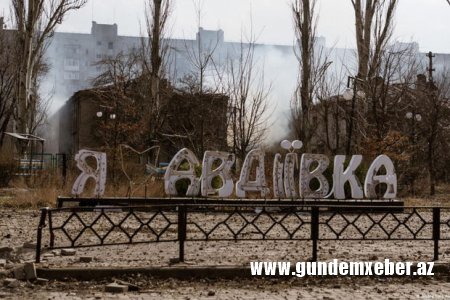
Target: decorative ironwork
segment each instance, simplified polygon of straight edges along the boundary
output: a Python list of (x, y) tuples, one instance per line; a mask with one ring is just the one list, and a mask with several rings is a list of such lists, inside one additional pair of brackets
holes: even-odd
[[(131, 206), (71, 207), (51, 209), (43, 208), (38, 228), (36, 261), (39, 262), (42, 242), (48, 240), (45, 248), (85, 247), (141, 243), (170, 242), (178, 242), (180, 261), (184, 261), (184, 242), (189, 241), (222, 241), (231, 240), (235, 241), (270, 240), (312, 240), (312, 259), (317, 261), (317, 245), (320, 240), (428, 240), (434, 242), (434, 259), (438, 259), (439, 240), (450, 240), (450, 208), (407, 207), (403, 208), (384, 206), (342, 206), (301, 205), (296, 202), (289, 203), (281, 201), (276, 204), (258, 200), (252, 201), (227, 200), (226, 202), (183, 203), (153, 204), (146, 206)], [(43, 227), (48, 227), (48, 232)]]

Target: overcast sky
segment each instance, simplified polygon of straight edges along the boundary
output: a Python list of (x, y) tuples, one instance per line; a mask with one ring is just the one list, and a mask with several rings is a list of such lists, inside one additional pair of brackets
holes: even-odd
[[(222, 28), (225, 32), (225, 39), (229, 41), (239, 41), (242, 27), (250, 28), (250, 16), (252, 16), (254, 31), (260, 33), (259, 42), (263, 43), (286, 44), (292, 44), (294, 38), (289, 4), (290, 0), (203, 0), (203, 13), (202, 26), (207, 29), (215, 29)], [(450, 54), (450, 7), (445, 0), (401, 0), (397, 11), (395, 37), (402, 41), (417, 41), (422, 51), (445, 52)], [(102, 23), (118, 23), (120, 35), (139, 35), (143, 24), (143, 5), (145, 0), (88, 0), (88, 4), (83, 9), (72, 13), (58, 29), (59, 31), (80, 32), (89, 33), (92, 20)], [(318, 12), (320, 13), (318, 29), (318, 34), (324, 36), (327, 40), (327, 45), (335, 45), (339, 47), (354, 47), (354, 21), (350, 0), (319, 0)], [(179, 38), (194, 38), (196, 30), (196, 20), (193, 0), (173, 0), (174, 4), (171, 22), (171, 36)], [(3, 15), (8, 15), (10, 0), (0, 0), (0, 8)]]
[[(258, 42), (274, 44), (292, 44), (294, 39), (290, 9), (288, 0), (203, 0), (202, 10), (203, 14), (202, 26), (207, 29), (215, 29), (222, 28), (225, 32), (225, 39), (229, 41), (238, 41), (240, 37), (242, 27), (249, 28), (251, 23), (249, 19), (252, 15), (254, 32), (260, 33)], [(402, 41), (418, 41), (421, 51), (445, 52), (450, 53), (450, 7), (445, 0), (401, 0), (397, 11), (395, 37)], [(72, 13), (58, 29), (59, 31), (80, 32), (89, 32), (92, 20), (102, 23), (118, 23), (120, 35), (140, 35), (143, 20), (143, 4), (145, 0), (88, 0), (88, 4), (83, 9)], [(327, 45), (334, 45), (341, 47), (354, 48), (354, 22), (350, 0), (319, 0), (318, 10), (319, 14), (318, 34), (324, 36), (327, 40)], [(182, 38), (194, 38), (197, 25), (193, 0), (173, 0), (174, 5), (171, 20), (171, 33), (173, 37)], [(10, 0), (0, 0), (0, 8), (3, 15), (8, 15)]]

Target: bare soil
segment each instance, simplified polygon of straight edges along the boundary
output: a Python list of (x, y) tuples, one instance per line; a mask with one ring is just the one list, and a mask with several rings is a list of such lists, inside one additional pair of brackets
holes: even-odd
[[(364, 277), (316, 278), (264, 279), (224, 281), (194, 280), (190, 281), (164, 280), (136, 276), (121, 279), (140, 286), (140, 291), (117, 295), (104, 292), (104, 285), (113, 281), (114, 278), (99, 282), (53, 281), (43, 285), (21, 282), (19, 287), (14, 288), (0, 287), (0, 298), (17, 299), (348, 299), (350, 296), (355, 299), (450, 299), (450, 285), (448, 276), (420, 278), (368, 278)], [(186, 265), (239, 265), (248, 266), (249, 262), (258, 260), (289, 261), (293, 262), (308, 260), (311, 256), (311, 243), (307, 241), (212, 241), (208, 242), (186, 242)], [(44, 251), (41, 267), (82, 267), (169, 266), (178, 255), (178, 242), (166, 242), (164, 243), (78, 248), (75, 256), (61, 256), (59, 251)], [(348, 261), (382, 261), (387, 258), (393, 261), (432, 261), (433, 245), (431, 241), (320, 241), (319, 246), (319, 260), (330, 260), (335, 258)], [(36, 230), (39, 218), (39, 210), (0, 210), (0, 247), (9, 247), (13, 250), (6, 255), (7, 265), (0, 269), (0, 276), (5, 277), (12, 268), (34, 259), (35, 250), (32, 245), (23, 244), (36, 242)], [(442, 241), (440, 245), (440, 262), (450, 263), (450, 242)], [(213, 217), (203, 214), (195, 217), (194, 222), (207, 222)], [(91, 256), (95, 259), (89, 263), (80, 263), (80, 256)], [(343, 220), (335, 219), (336, 227)], [(66, 216), (60, 216), (61, 220)]]

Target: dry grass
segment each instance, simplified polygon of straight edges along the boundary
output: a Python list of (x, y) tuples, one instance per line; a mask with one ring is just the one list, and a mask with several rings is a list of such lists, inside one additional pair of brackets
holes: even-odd
[[(39, 176), (27, 177), (15, 177), (10, 183), (8, 188), (0, 189), (0, 207), (17, 208), (36, 208), (48, 206), (55, 207), (57, 196), (71, 196), (71, 186), (80, 172), (75, 170), (68, 174), (65, 185), (62, 179), (62, 176), (55, 171), (48, 171), (40, 172)], [(132, 186), (132, 194), (129, 193), (129, 185), (124, 175), (116, 178), (115, 182), (109, 178), (106, 185), (105, 197), (125, 197), (129, 196), (138, 197), (164, 197), (164, 186), (162, 178), (151, 178), (145, 177), (132, 179), (143, 184), (137, 184)], [(406, 206), (433, 206), (450, 207), (450, 184), (443, 184), (437, 187), (437, 192), (435, 196), (431, 197), (426, 194), (428, 191), (425, 181), (421, 184), (416, 186), (416, 190), (422, 193), (414, 197), (410, 196), (400, 197), (404, 201)], [(85, 191), (80, 197), (88, 197), (93, 194), (94, 186), (93, 180), (89, 180), (86, 185)], [(267, 183), (270, 188), (272, 185), (271, 176), (267, 175)], [(260, 194), (250, 193), (247, 196), (258, 198)], [(235, 182), (238, 179), (236, 174)], [(270, 172), (266, 169), (266, 173)]]
[(427, 195), (424, 193), (423, 195), (415, 197), (406, 197), (404, 200), (406, 206), (421, 206), (444, 207), (450, 207), (450, 184), (443, 184), (436, 187), (436, 195), (432, 196)]
[[(15, 208), (29, 208), (54, 207), (58, 196), (71, 196), (71, 191), (72, 185), (79, 173), (78, 172), (70, 172), (67, 177), (65, 185), (61, 176), (53, 171), (39, 172), (39, 176), (27, 177), (15, 177), (10, 183), (8, 188), (0, 189), (0, 207)], [(164, 187), (162, 179), (154, 179), (150, 178), (145, 184), (135, 185), (133, 187), (131, 196), (142, 197), (155, 197), (164, 195)], [(117, 181), (115, 185), (112, 180), (108, 180), (106, 186), (105, 197), (124, 197), (129, 196), (129, 185), (127, 181), (123, 179)], [(86, 184), (85, 190), (81, 197), (87, 197), (92, 196), (95, 184), (93, 180), (89, 180)]]

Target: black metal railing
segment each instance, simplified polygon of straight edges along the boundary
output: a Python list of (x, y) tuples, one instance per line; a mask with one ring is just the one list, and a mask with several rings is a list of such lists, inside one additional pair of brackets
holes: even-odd
[(336, 206), (306, 205), (299, 202), (277, 202), (229, 200), (225, 203), (177, 203), (119, 207), (114, 206), (47, 208), (42, 209), (37, 235), (36, 261), (40, 262), (41, 250), (48, 249), (87, 247), (141, 243), (179, 242), (179, 260), (184, 262), (185, 242), (208, 241), (304, 240), (312, 241), (312, 260), (317, 261), (318, 242), (322, 240), (428, 240), (434, 242), (434, 259), (437, 260), (439, 255), (439, 240), (450, 240), (450, 208), (428, 207), (405, 207), (400, 210), (398, 206), (370, 206), (340, 205)]

